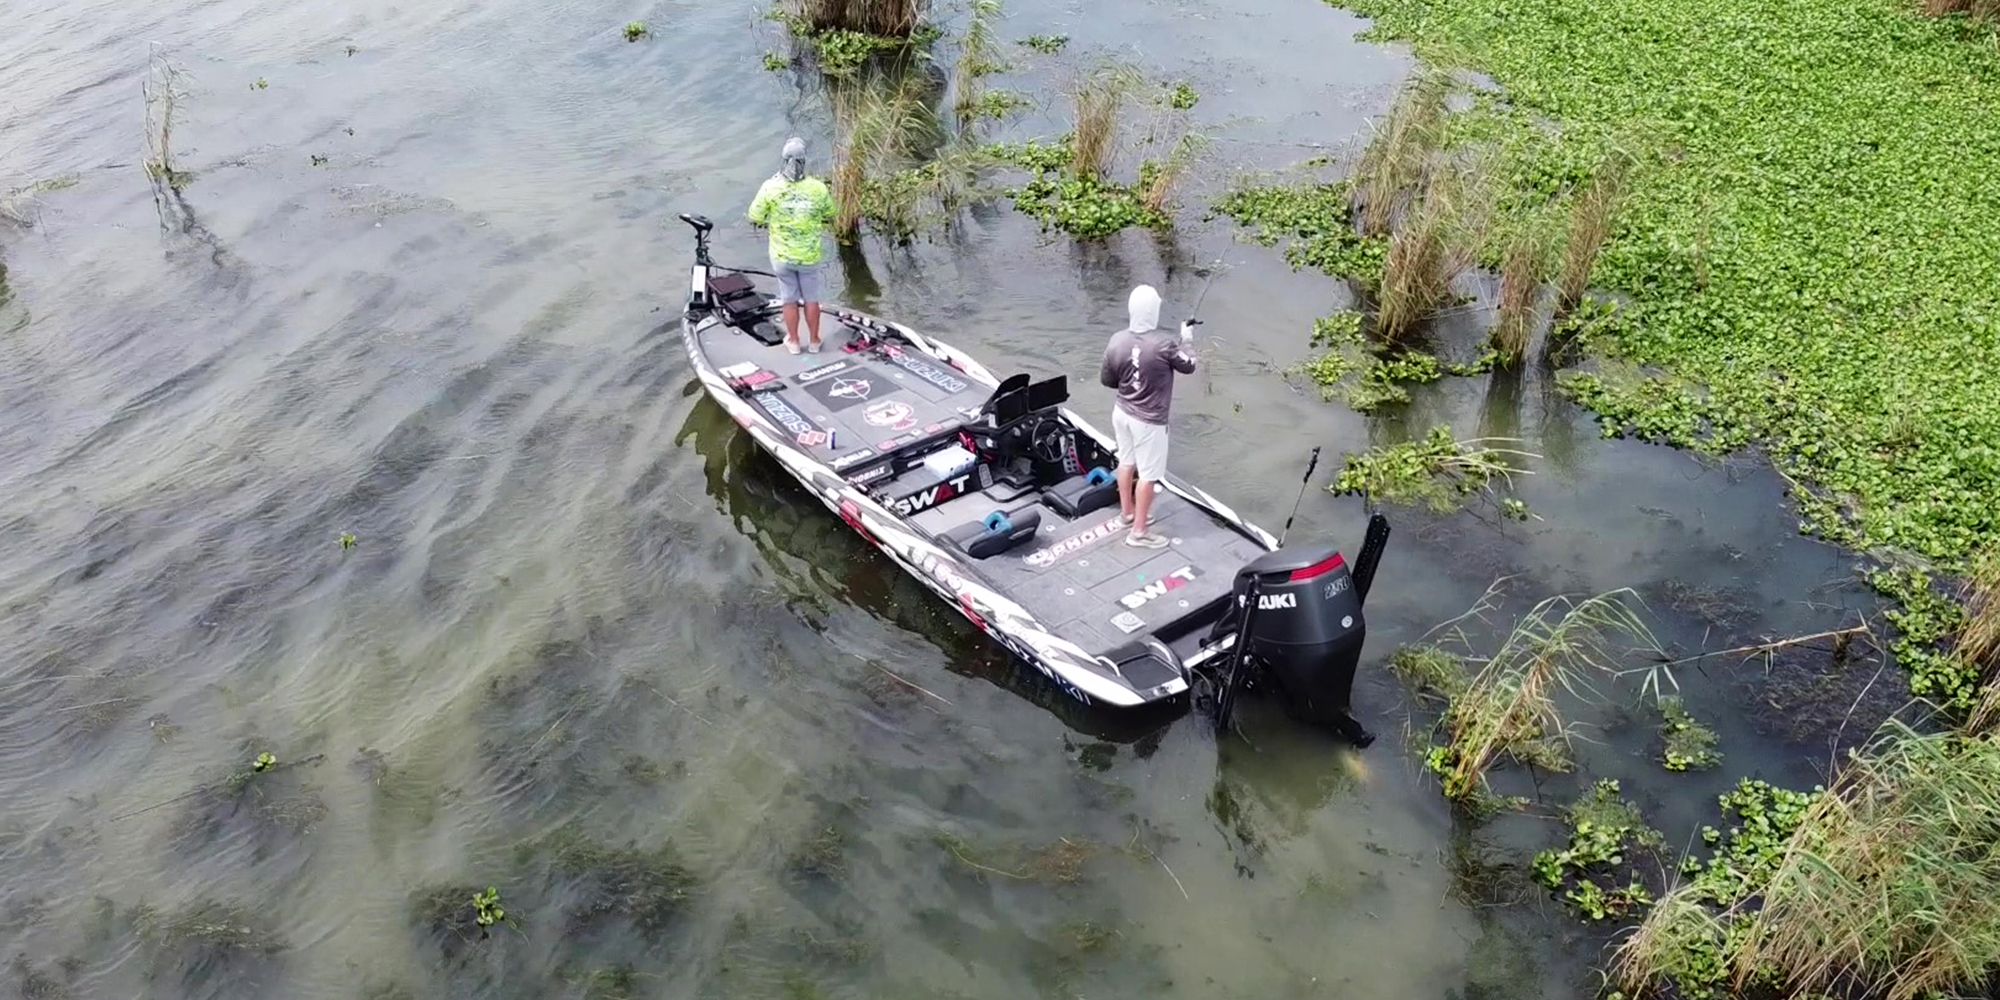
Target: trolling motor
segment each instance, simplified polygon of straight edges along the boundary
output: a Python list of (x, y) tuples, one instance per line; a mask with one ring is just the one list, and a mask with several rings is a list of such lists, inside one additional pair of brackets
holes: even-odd
[[(1375, 738), (1350, 713), (1351, 690), (1366, 634), (1362, 606), (1390, 534), (1388, 519), (1378, 511), (1370, 516), (1363, 546), (1351, 571), (1337, 547), (1329, 544), (1307, 544), (1291, 548), (1281, 547), (1245, 564), (1236, 577), (1230, 611), (1211, 629), (1209, 644), (1233, 633), (1235, 641), (1217, 684), (1212, 713), (1218, 730), (1227, 728), (1238, 693), (1257, 675), (1271, 682), (1291, 715), (1311, 724), (1329, 726), (1358, 746), (1367, 747)], [(1308, 482), (1318, 457), (1317, 447), (1305, 477)]]

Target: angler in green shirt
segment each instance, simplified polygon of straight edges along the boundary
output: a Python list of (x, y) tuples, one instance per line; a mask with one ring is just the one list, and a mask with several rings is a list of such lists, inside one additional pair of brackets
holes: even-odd
[(819, 326), (824, 264), (824, 239), (836, 211), (825, 181), (805, 175), (806, 146), (803, 140), (794, 136), (783, 146), (784, 169), (761, 186), (747, 212), (751, 223), (770, 229), (770, 256), (773, 272), (780, 282), (787, 350), (796, 355), (800, 350), (798, 331), (801, 306), (810, 336), (809, 352), (818, 353), (821, 348)]

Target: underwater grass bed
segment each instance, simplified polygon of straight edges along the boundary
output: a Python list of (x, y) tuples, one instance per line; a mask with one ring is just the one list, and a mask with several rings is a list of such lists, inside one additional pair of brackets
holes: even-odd
[[(1575, 185), (1614, 147), (1639, 155), (1617, 226), (1591, 281), (1632, 301), (1593, 332), (1592, 345), (1706, 387), (1705, 393), (1601, 393), (1590, 403), (1612, 423), (1684, 428), (1673, 443), (1724, 448), (1760, 441), (1805, 487), (1831, 491), (1836, 501), (1803, 498), (1812, 528), (1844, 541), (1899, 546), (1952, 564), (2000, 534), (2000, 405), (2000, 171), (2000, 132), (1990, 124), (2000, 97), (2000, 52), (1963, 19), (1927, 19), (1901, 0), (1730, 3), (1712, 0), (1341, 0), (1336, 4), (1375, 19), (1374, 35), (1413, 40), (1423, 53), (1447, 52), (1497, 81), (1507, 100), (1483, 99), (1463, 127), (1497, 141), (1511, 209), (1532, 213), (1543, 198)], [(1665, 420), (1658, 410), (1699, 416)]]

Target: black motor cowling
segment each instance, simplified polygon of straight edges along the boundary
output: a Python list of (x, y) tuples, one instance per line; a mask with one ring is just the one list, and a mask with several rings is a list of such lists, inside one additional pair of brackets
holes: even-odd
[(1350, 714), (1350, 696), (1366, 633), (1361, 599), (1343, 555), (1332, 545), (1306, 545), (1271, 552), (1249, 563), (1238, 574), (1235, 590), (1242, 602), (1250, 631), (1248, 652), (1279, 692), (1291, 714), (1309, 723), (1332, 726), (1357, 743), (1370, 739)]
[(1267, 553), (1242, 567), (1235, 581), (1232, 613), (1217, 629), (1235, 631), (1238, 639), (1218, 702), (1218, 720), (1226, 723), (1236, 686), (1253, 670), (1275, 688), (1291, 715), (1313, 724), (1330, 726), (1358, 745), (1366, 746), (1375, 739), (1351, 715), (1350, 696), (1366, 633), (1363, 603), (1388, 537), (1388, 522), (1378, 514), (1371, 519), (1361, 554), (1353, 571), (1333, 544), (1303, 544)]

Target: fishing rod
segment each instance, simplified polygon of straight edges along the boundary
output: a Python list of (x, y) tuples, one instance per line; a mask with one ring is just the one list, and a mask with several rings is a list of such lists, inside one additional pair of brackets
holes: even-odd
[[(1215, 280), (1221, 274), (1228, 270), (1224, 257), (1218, 256), (1213, 263), (1206, 268), (1208, 274), (1184, 325), (1188, 327), (1200, 326), (1203, 322), (1198, 316), (1199, 310)], [(1204, 395), (1212, 394), (1212, 368), (1203, 366)]]
[(1279, 538), (1279, 546), (1282, 547), (1292, 525), (1307, 488), (1315, 470), (1321, 454), (1321, 446), (1315, 446), (1312, 450), (1308, 466), (1302, 479), (1302, 485), (1291, 513), (1286, 522)]

